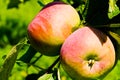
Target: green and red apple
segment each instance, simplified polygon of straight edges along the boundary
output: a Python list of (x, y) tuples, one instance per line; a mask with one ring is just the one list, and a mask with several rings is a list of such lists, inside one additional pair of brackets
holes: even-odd
[(79, 27), (80, 22), (80, 18), (78, 13), (77, 12), (71, 5), (63, 3), (64, 2), (53, 2), (48, 4), (37, 14), (37, 15), (32, 21), (29, 25), (28, 28), (28, 35), (31, 45), (38, 51), (42, 54), (49, 56), (54, 56), (58, 54), (59, 54), (60, 48), (65, 39), (74, 31)]
[(80, 28), (74, 32), (66, 39), (61, 48), (60, 56), (61, 58), (61, 63), (63, 67), (63, 68), (73, 79), (74, 80), (91, 80), (98, 79), (102, 78), (113, 68), (115, 61), (115, 51), (114, 46), (112, 42), (108, 36), (104, 33), (97, 29), (90, 27), (84, 26), (86, 27)]

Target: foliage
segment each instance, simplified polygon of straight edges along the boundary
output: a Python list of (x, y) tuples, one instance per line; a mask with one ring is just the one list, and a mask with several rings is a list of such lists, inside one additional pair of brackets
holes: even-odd
[[(59, 56), (51, 57), (46, 56), (42, 55), (31, 47), (29, 42), (27, 38), (27, 27), (28, 25), (37, 13), (41, 10), (43, 6), (50, 2), (56, 1), (58, 0), (0, 0), (0, 80), (50, 80), (71, 80), (71, 79), (62, 68), (59, 61)], [(120, 70), (119, 72), (120, 66), (120, 0), (59, 0), (65, 2), (73, 6), (78, 12), (80, 16), (82, 21), (81, 24), (88, 25), (92, 26), (99, 29), (108, 35), (109, 35), (114, 44), (116, 51), (116, 63), (114, 67), (111, 71), (104, 79), (105, 80), (110, 80), (108, 79), (115, 80), (119, 80), (120, 78)]]

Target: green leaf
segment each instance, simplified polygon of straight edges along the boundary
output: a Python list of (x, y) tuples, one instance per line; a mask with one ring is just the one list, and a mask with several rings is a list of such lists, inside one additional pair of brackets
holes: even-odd
[(31, 45), (30, 46), (26, 53), (21, 57), (20, 57), (19, 61), (20, 60), (26, 63), (30, 63), (31, 60), (37, 52)]
[(37, 79), (39, 80), (54, 80), (52, 76), (53, 74), (52, 73), (48, 74), (47, 73), (42, 76)]
[(27, 41), (26, 38), (25, 39), (21, 41), (17, 44), (14, 46), (13, 47), (10, 51), (5, 59), (4, 63), (3, 64), (0, 69), (0, 80), (8, 80), (9, 74), (10, 76), (11, 70), (12, 70), (14, 65), (16, 61), (17, 56), (20, 50)]
[(116, 27), (116, 28), (120, 27), (120, 23), (115, 23), (117, 24), (110, 24), (107, 26), (112, 27)]
[(58, 67), (56, 68), (55, 68), (53, 72), (53, 76), (54, 80), (61, 80), (60, 77), (60, 72)]
[(111, 23), (113, 24), (101, 25), (94, 25), (94, 27), (101, 28), (120, 28), (120, 23), (113, 23), (115, 24)]
[(81, 11), (83, 16), (84, 21), (86, 17), (87, 16), (89, 4), (89, 0), (86, 0), (85, 5), (83, 6), (85, 6), (83, 11)]
[(41, 3), (43, 7), (44, 6), (49, 3), (55, 1), (53, 0), (38, 0), (38, 2), (41, 6)]
[(109, 4), (108, 15), (109, 19), (111, 19), (119, 14), (120, 12), (119, 8), (116, 4), (117, 0), (109, 0)]
[[(80, 1), (80, 3), (78, 7), (75, 9), (79, 12), (80, 12), (81, 15), (83, 19), (83, 24), (84, 22), (86, 17), (88, 12), (87, 13), (89, 5), (89, 0), (83, 0), (85, 1)], [(82, 23), (81, 22), (81, 24), (82, 24)]]
[(109, 31), (109, 34), (116, 40), (119, 45), (120, 45), (120, 35), (116, 33)]
[(60, 72), (58, 66), (57, 68), (53, 68), (55, 69), (51, 72), (53, 73), (46, 73), (38, 78), (38, 80), (61, 80), (60, 77)]
[(58, 80), (62, 80), (60, 78), (60, 71), (58, 67), (57, 72), (57, 76)]

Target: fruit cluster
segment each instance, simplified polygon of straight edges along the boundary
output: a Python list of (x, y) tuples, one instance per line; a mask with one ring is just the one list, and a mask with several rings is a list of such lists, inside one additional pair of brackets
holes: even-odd
[(111, 40), (110, 39), (106, 34), (99, 30), (92, 27), (84, 26), (80, 27), (80, 23), (81, 21), (79, 15), (75, 9), (70, 5), (62, 2), (53, 2), (48, 4), (47, 4), (38, 14), (32, 21), (29, 25), (28, 28), (28, 35), (31, 45), (38, 51), (43, 55), (52, 56), (60, 55), (60, 57), (61, 63), (65, 71), (75, 80), (85, 80), (99, 78), (103, 77), (111, 70), (114, 65), (115, 61), (115, 52), (114, 47)]

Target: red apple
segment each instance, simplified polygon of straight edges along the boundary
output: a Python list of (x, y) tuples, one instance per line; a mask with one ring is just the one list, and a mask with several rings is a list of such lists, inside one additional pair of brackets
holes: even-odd
[(65, 41), (62, 46), (61, 49), (60, 55), (61, 59), (61, 63), (63, 67), (63, 68), (73, 79), (74, 80), (89, 80), (99, 78), (103, 78), (103, 76), (109, 72), (113, 67), (115, 62), (115, 52), (114, 47), (110, 39), (107, 35), (100, 31), (96, 29), (89, 27), (86, 26), (86, 27), (81, 28), (72, 33)]
[(75, 9), (70, 5), (66, 4), (62, 2), (54, 2), (47, 4), (38, 14), (32, 21), (29, 25), (28, 28), (28, 35), (31, 45), (42, 54), (49, 56), (53, 56), (58, 54), (60, 50), (60, 48), (65, 39), (75, 30), (79, 27), (80, 22), (80, 18), (79, 15)]

